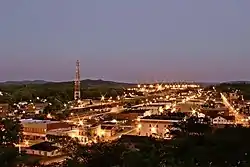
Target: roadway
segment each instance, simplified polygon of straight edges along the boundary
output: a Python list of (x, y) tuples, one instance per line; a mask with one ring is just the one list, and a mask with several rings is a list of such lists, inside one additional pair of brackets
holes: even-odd
[(136, 128), (132, 128), (134, 129), (127, 130), (120, 133), (117, 133), (117, 134), (106, 139), (108, 141), (112, 141), (118, 139), (123, 135), (133, 134), (136, 130)]
[(247, 124), (249, 123), (245, 121), (244, 116), (237, 111), (229, 102), (225, 95), (222, 93), (220, 93), (223, 103), (229, 110), (230, 113), (234, 115), (236, 120), (235, 120), (237, 124), (249, 125)]

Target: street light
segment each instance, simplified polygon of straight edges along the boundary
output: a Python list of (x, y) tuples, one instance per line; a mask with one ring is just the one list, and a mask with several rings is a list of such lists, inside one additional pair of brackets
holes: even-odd
[(80, 127), (81, 126), (83, 126), (83, 121), (81, 119), (79, 122)]
[(159, 112), (162, 113), (164, 112), (164, 109), (161, 107), (159, 107)]
[(101, 96), (101, 107), (103, 104), (104, 99), (105, 101), (105, 97), (103, 96)]
[(25, 141), (25, 146), (28, 146), (29, 145), (29, 141)]
[(151, 133), (156, 133), (156, 127), (152, 127), (151, 129)]
[(48, 113), (47, 116), (48, 119), (51, 119), (52, 117), (50, 113)]

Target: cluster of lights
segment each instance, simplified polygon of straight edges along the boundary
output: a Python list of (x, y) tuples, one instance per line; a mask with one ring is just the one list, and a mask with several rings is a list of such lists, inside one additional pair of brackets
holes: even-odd
[(147, 85), (142, 85), (138, 84), (137, 87), (138, 88), (131, 88), (128, 90), (134, 90), (142, 92), (147, 92), (147, 93), (149, 92), (162, 91), (166, 89), (180, 89), (193, 88), (197, 88), (201, 87), (199, 85), (191, 84), (168, 84), (164, 86), (165, 85), (160, 84), (152, 85), (153, 84)]
[(165, 112), (164, 111), (163, 107), (159, 107), (159, 112), (161, 113)]
[[(163, 87), (167, 88), (198, 88), (201, 86), (194, 84), (168, 84)], [(147, 85), (143, 85), (143, 86), (139, 84), (138, 83), (137, 88), (148, 88), (155, 89), (153, 88), (158, 89), (162, 89), (160, 88), (164, 89), (163, 88), (162, 84), (152, 85), (153, 84)], [(135, 88), (134, 90), (136, 90)]]
[(239, 113), (238, 111), (240, 111), (235, 109), (234, 108), (229, 102), (225, 96), (221, 93), (220, 94), (222, 99), (225, 105), (232, 111), (233, 111), (233, 112), (235, 115), (236, 121), (239, 121), (239, 123), (245, 123), (249, 120), (248, 119), (244, 119), (244, 117), (240, 114)]

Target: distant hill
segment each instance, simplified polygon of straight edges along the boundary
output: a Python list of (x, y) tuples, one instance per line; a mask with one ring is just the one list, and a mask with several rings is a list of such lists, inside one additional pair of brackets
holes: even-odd
[[(25, 80), (23, 81), (8, 81), (0, 83), (0, 85), (4, 84), (5, 85), (37, 85), (48, 84), (46, 85), (53, 84), (71, 84), (75, 81), (67, 81), (57, 82), (41, 80)], [(106, 81), (99, 79), (95, 80), (91, 79), (84, 79), (86, 80), (81, 80), (81, 84), (83, 85), (90, 86), (110, 85), (118, 85), (123, 86), (121, 85), (128, 86), (133, 86), (137, 84), (130, 83), (126, 83), (111, 81)], [(207, 87), (205, 86), (217, 85), (221, 83), (206, 82), (208, 83), (202, 82), (193, 82), (193, 83), (201, 85)], [(238, 81), (233, 82), (224, 82), (227, 83), (250, 83), (250, 82), (242, 81)], [(178, 82), (170, 82), (173, 83), (180, 83)], [(168, 82), (166, 83), (162, 83), (165, 84), (169, 84)], [(189, 83), (188, 81), (187, 83)]]
[(224, 84), (250, 84), (250, 81), (230, 81), (228, 82), (224, 82)]
[(1, 82), (0, 84), (6, 84), (19, 85), (34, 84), (44, 84), (49, 82), (42, 80), (36, 80), (30, 81), (32, 80), (25, 80), (23, 81), (11, 81)]
[[(50, 81), (40, 80), (25, 80), (23, 81), (8, 81), (0, 83), (0, 84), (5, 85), (33, 85), (54, 84), (70, 84), (74, 82), (72, 81), (55, 82)], [(84, 85), (91, 86), (108, 85), (127, 85), (127, 86), (131, 85), (131, 86), (135, 84), (128, 83), (124, 83), (111, 81), (105, 81), (100, 79), (98, 80), (85, 79), (87, 80), (81, 80), (81, 84)]]
[[(73, 100), (74, 94), (74, 81), (58, 82), (53, 82), (40, 80), (30, 81), (25, 81), (11, 81), (0, 83), (0, 91), (5, 93), (6, 96), (0, 96), (0, 103), (18, 102), (23, 101), (28, 101), (32, 100), (39, 101), (36, 97), (38, 97), (41, 99), (45, 99), (50, 100), (53, 104), (56, 99), (64, 103)], [(114, 97), (120, 96), (124, 94), (124, 89), (134, 86), (134, 84), (109, 81), (97, 80), (86, 79), (81, 81), (81, 98), (86, 99), (98, 99), (98, 101), (103, 94), (107, 97)]]

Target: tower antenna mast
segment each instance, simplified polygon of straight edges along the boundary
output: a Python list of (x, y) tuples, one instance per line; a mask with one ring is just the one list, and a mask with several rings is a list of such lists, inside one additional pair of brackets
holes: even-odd
[(80, 63), (78, 59), (76, 62), (76, 71), (75, 78), (74, 93), (74, 99), (76, 100), (80, 100)]

